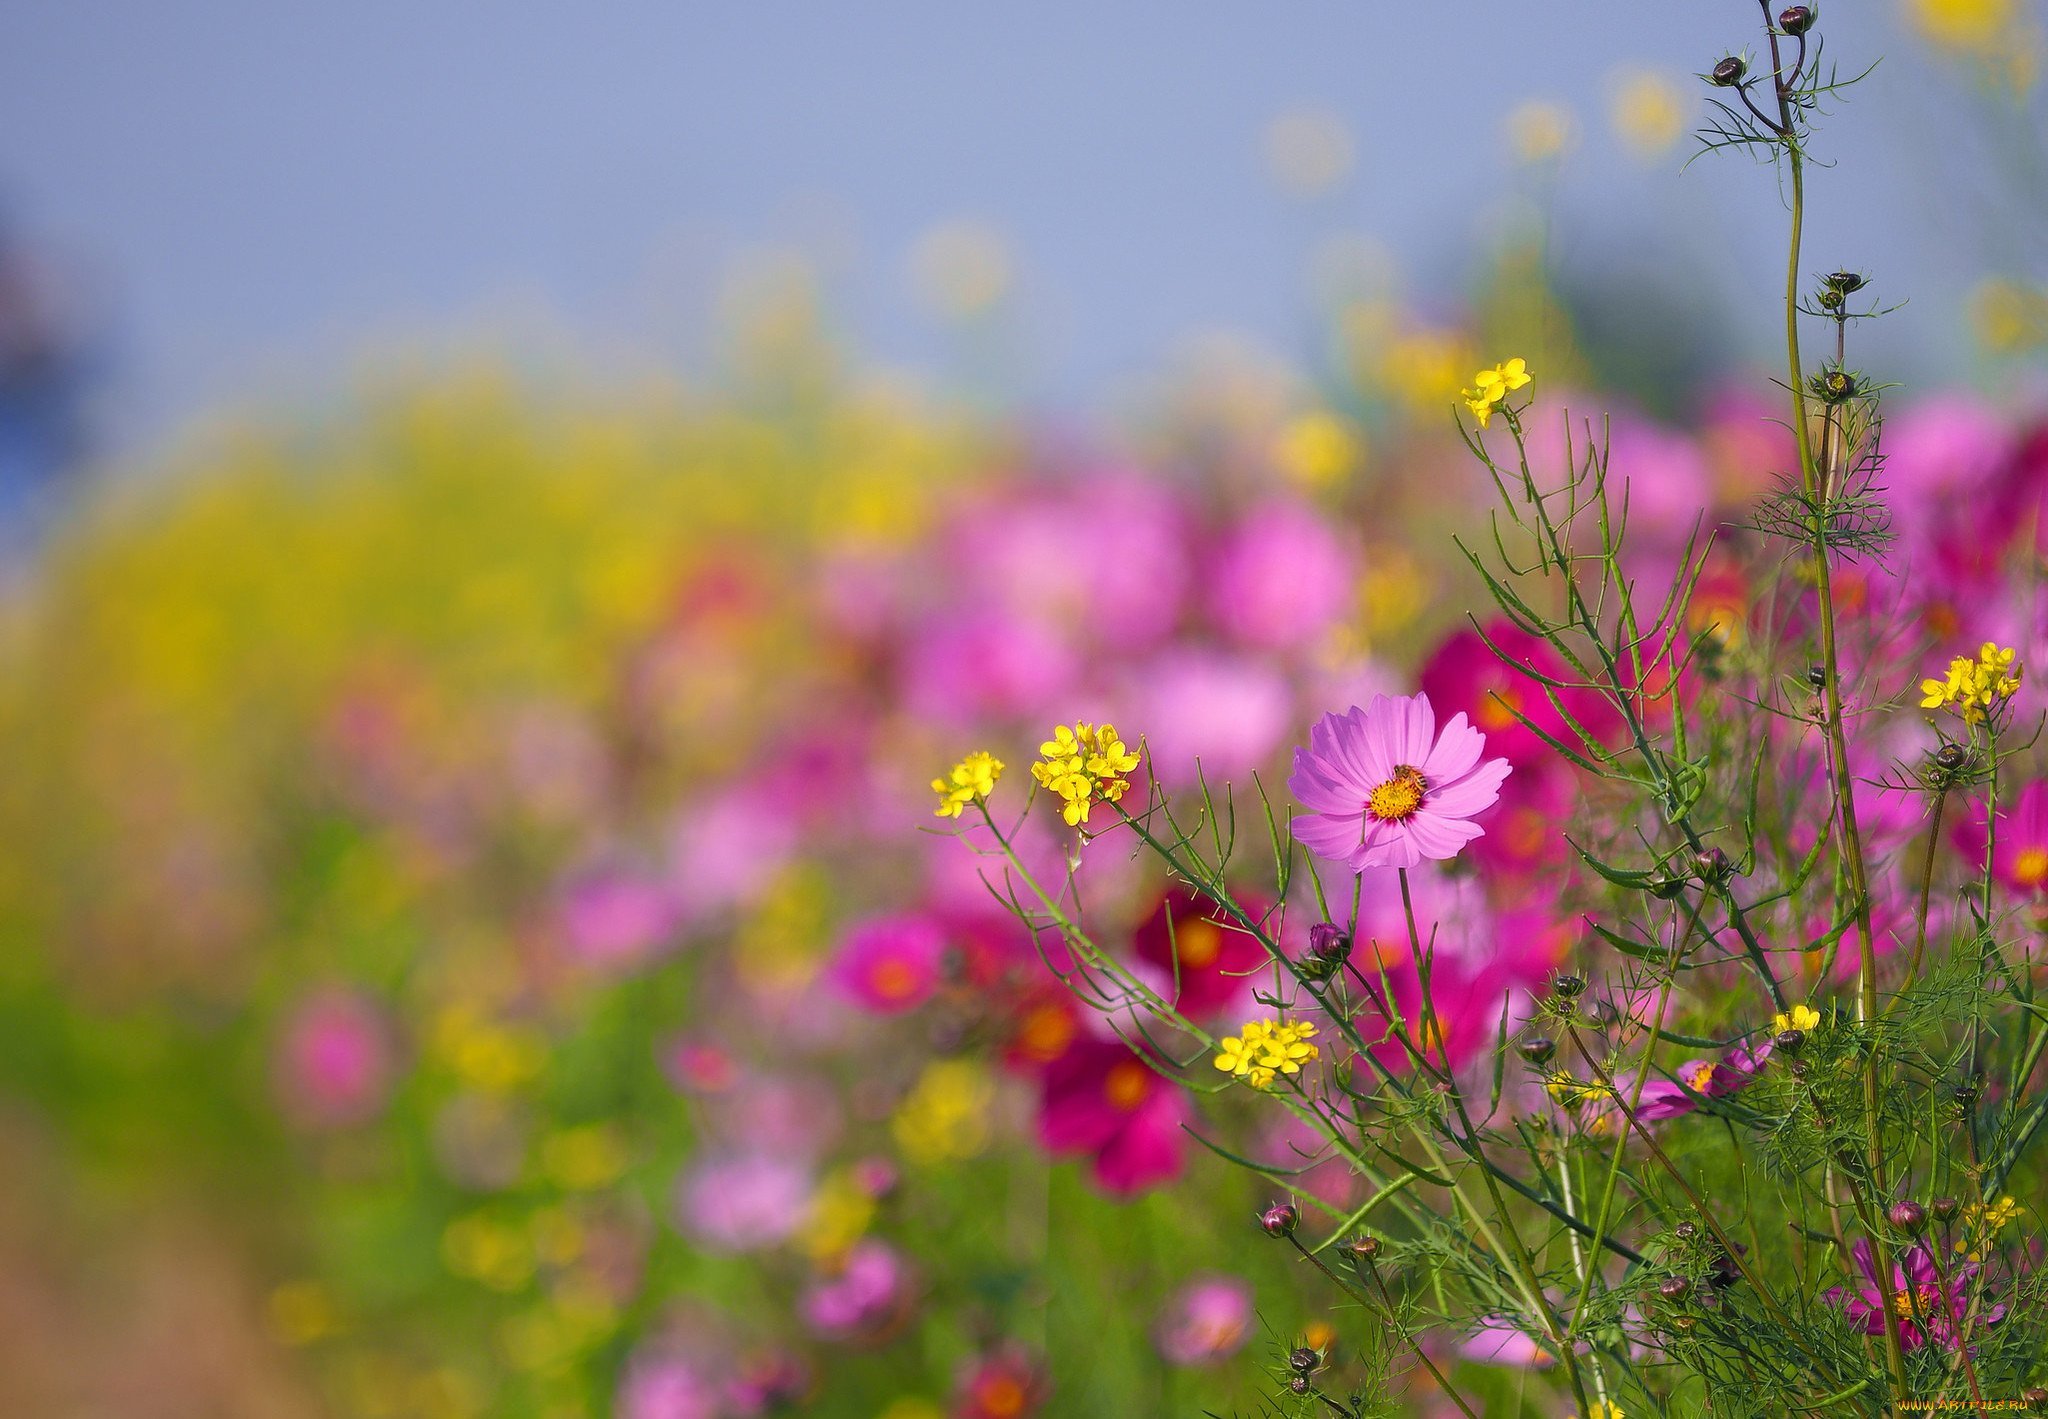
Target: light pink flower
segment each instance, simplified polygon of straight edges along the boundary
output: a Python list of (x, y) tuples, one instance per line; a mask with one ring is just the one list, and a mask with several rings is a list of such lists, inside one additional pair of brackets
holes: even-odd
[(1470, 726), (1463, 712), (1452, 717), (1439, 731), (1427, 695), (1374, 698), (1370, 706), (1326, 715), (1312, 730), (1308, 748), (1297, 748), (1289, 788), (1309, 812), (1293, 819), (1294, 837), (1317, 855), (1357, 872), (1374, 867), (1413, 867), (1426, 860), (1448, 860), (1485, 830), (1471, 820), (1495, 802), (1511, 767), (1505, 759), (1482, 759), (1486, 736)]
[(1205, 1275), (1191, 1280), (1177, 1292), (1161, 1317), (1155, 1336), (1161, 1354), (1172, 1364), (1184, 1366), (1211, 1366), (1235, 1354), (1250, 1337), (1254, 1315), (1251, 1285), (1235, 1276)]
[(289, 1113), (311, 1126), (339, 1127), (364, 1121), (380, 1112), (388, 1096), (393, 1072), (392, 1047), (384, 1014), (370, 998), (347, 989), (321, 989), (295, 1007), (286, 1024), (279, 1052), (279, 1089)]

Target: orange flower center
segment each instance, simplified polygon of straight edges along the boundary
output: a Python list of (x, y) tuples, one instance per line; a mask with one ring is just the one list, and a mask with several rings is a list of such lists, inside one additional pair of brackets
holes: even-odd
[(1173, 941), (1181, 964), (1185, 967), (1199, 969), (1205, 968), (1213, 963), (1222, 950), (1222, 930), (1212, 921), (1199, 917), (1189, 921), (1174, 923)]
[(1520, 705), (1520, 695), (1511, 687), (1500, 687), (1481, 697), (1475, 718), (1482, 729), (1491, 732), (1505, 731), (1518, 723), (1516, 713)]
[(2048, 878), (2048, 847), (2032, 846), (2019, 851), (2014, 861), (2013, 874), (2015, 880), (2023, 886), (2030, 888), (2040, 887)]
[(1421, 807), (1426, 791), (1426, 784), (1420, 772), (1410, 765), (1396, 766), (1392, 778), (1372, 789), (1368, 799), (1367, 811), (1379, 821), (1401, 821), (1413, 815)]
[(1136, 1060), (1125, 1060), (1111, 1068), (1103, 1081), (1104, 1096), (1113, 1107), (1122, 1112), (1134, 1111), (1149, 1095), (1151, 1084), (1151, 1071), (1142, 1063)]
[(919, 984), (918, 973), (910, 964), (899, 959), (887, 959), (875, 964), (869, 973), (869, 984), (876, 994), (884, 1000), (893, 1001), (906, 999), (915, 993)]
[(1011, 1419), (1024, 1411), (1027, 1396), (1023, 1386), (1009, 1376), (999, 1376), (987, 1382), (983, 1387), (980, 1395), (982, 1412), (992, 1419)]

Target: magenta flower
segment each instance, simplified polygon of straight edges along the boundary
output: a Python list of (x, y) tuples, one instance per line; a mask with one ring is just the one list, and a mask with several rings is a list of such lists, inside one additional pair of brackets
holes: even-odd
[(1214, 1365), (1236, 1353), (1249, 1338), (1253, 1319), (1252, 1287), (1240, 1278), (1209, 1274), (1192, 1279), (1175, 1294), (1161, 1317), (1155, 1337), (1161, 1354), (1170, 1363), (1182, 1366)]
[(892, 1014), (908, 1011), (926, 1002), (938, 987), (946, 941), (944, 930), (933, 920), (922, 915), (903, 915), (872, 919), (855, 925), (844, 937), (830, 967), (832, 980), (847, 997), (875, 1013)]
[(807, 1324), (824, 1339), (845, 1342), (871, 1343), (888, 1336), (907, 1315), (911, 1296), (909, 1271), (901, 1255), (885, 1242), (870, 1238), (855, 1245), (844, 1257), (834, 1274), (820, 1277), (809, 1286), (802, 1297), (800, 1309)]
[[(1888, 1305), (1899, 1319), (1902, 1348), (1912, 1352), (1932, 1342), (1952, 1351), (1960, 1348), (1963, 1322), (1969, 1314), (1972, 1284), (1982, 1268), (1975, 1262), (1953, 1265), (1944, 1275), (1925, 1243), (1915, 1244), (1894, 1267), (1891, 1287), (1879, 1287), (1871, 1243), (1861, 1238), (1850, 1248), (1864, 1280), (1855, 1293), (1837, 1286), (1827, 1292), (1829, 1302), (1844, 1303), (1849, 1322), (1870, 1336), (1884, 1333), (1884, 1310)], [(1973, 1325), (1992, 1326), (2004, 1317), (2004, 1304), (1980, 1305)]]
[(1511, 767), (1505, 759), (1482, 760), (1486, 736), (1471, 727), (1461, 712), (1439, 730), (1427, 695), (1409, 697), (1376, 696), (1369, 707), (1328, 714), (1312, 729), (1309, 748), (1296, 750), (1289, 788), (1309, 812), (1293, 819), (1294, 838), (1319, 856), (1358, 872), (1374, 867), (1413, 867), (1426, 860), (1447, 860), (1485, 831), (1471, 819), (1494, 804)]
[(1106, 1192), (1122, 1200), (1178, 1177), (1184, 1165), (1182, 1127), (1191, 1115), (1184, 1091), (1162, 1076), (1122, 1042), (1081, 1037), (1076, 1039), (1043, 1071), (1038, 1122), (1040, 1141), (1053, 1154), (1091, 1154), (1093, 1178)]
[(1680, 1116), (1696, 1110), (1701, 1100), (1725, 1097), (1741, 1091), (1756, 1079), (1767, 1063), (1773, 1047), (1768, 1040), (1753, 1050), (1743, 1046), (1731, 1050), (1719, 1061), (1690, 1060), (1677, 1070), (1675, 1080), (1652, 1079), (1644, 1083), (1635, 1111), (1638, 1118), (1648, 1122)]
[(678, 1182), (674, 1203), (679, 1227), (709, 1252), (740, 1253), (759, 1250), (789, 1239), (803, 1223), (813, 1203), (814, 1187), (811, 1175), (802, 1165), (787, 1159), (745, 1154), (700, 1160)]
[(324, 989), (303, 1000), (289, 1016), (279, 1050), (278, 1088), (288, 1112), (310, 1126), (339, 1127), (362, 1122), (379, 1113), (390, 1091), (393, 1072), (392, 1048), (385, 1015), (369, 997), (344, 989)]
[(686, 1361), (678, 1357), (650, 1355), (633, 1359), (621, 1383), (613, 1411), (622, 1419), (716, 1419), (723, 1408), (717, 1386)]
[(673, 894), (662, 881), (624, 867), (594, 867), (575, 876), (562, 888), (557, 907), (557, 928), (570, 953), (582, 962), (604, 969), (627, 970), (648, 962), (672, 941), (680, 916)]
[[(2048, 781), (2034, 781), (2023, 787), (2010, 806), (2001, 811), (1990, 863), (1995, 880), (2015, 893), (2038, 894), (2048, 890)], [(1985, 827), (1983, 803), (1978, 803), (1976, 814), (1960, 823), (1954, 833), (1958, 844), (1969, 858), (1981, 862), (1989, 836)]]

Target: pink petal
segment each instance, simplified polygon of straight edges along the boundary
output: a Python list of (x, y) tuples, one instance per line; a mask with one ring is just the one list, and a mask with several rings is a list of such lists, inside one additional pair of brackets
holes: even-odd
[(1482, 828), (1462, 817), (1446, 817), (1426, 808), (1403, 823), (1421, 854), (1434, 860), (1446, 860), (1456, 856), (1466, 843), (1484, 834)]
[(1485, 736), (1470, 726), (1465, 715), (1461, 712), (1453, 717), (1443, 728), (1434, 747), (1419, 767), (1426, 781), (1433, 783), (1457, 779), (1470, 772), (1478, 762), (1484, 748)]
[(1394, 701), (1399, 711), (1396, 732), (1396, 742), (1399, 753), (1394, 763), (1420, 767), (1435, 747), (1436, 727), (1434, 712), (1426, 695), (1419, 694)]
[(1340, 783), (1327, 772), (1321, 762), (1310, 755), (1308, 751), (1297, 748), (1295, 752), (1294, 771), (1288, 782), (1289, 789), (1300, 803), (1314, 812), (1346, 815), (1361, 811), (1366, 792), (1356, 787)]
[(1498, 799), (1501, 786), (1513, 767), (1506, 759), (1486, 761), (1469, 775), (1437, 787), (1433, 783), (1425, 801), (1425, 810), (1447, 817), (1473, 817), (1493, 805)]
[(1362, 810), (1349, 816), (1318, 814), (1296, 816), (1291, 823), (1291, 830), (1296, 841), (1318, 856), (1335, 863), (1348, 863), (1359, 847), (1364, 830), (1365, 816)]

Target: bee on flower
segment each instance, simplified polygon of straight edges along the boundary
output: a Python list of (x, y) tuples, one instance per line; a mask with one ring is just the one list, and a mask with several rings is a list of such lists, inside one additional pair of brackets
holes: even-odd
[(1303, 1064), (1319, 1059), (1319, 1048), (1308, 1041), (1318, 1032), (1312, 1022), (1285, 1023), (1275, 1020), (1246, 1021), (1238, 1036), (1221, 1039), (1213, 1064), (1218, 1070), (1243, 1079), (1255, 1088), (1269, 1088), (1279, 1075), (1298, 1075)]
[(1037, 782), (1062, 800), (1062, 816), (1070, 827), (1087, 823), (1091, 807), (1098, 802), (1117, 803), (1131, 785), (1128, 775), (1138, 767), (1140, 757), (1119, 738), (1113, 724), (1095, 726), (1079, 721), (1072, 726), (1056, 725), (1053, 737), (1040, 745), (1040, 761), (1032, 765), (1032, 773)]
[(1495, 409), (1503, 403), (1509, 394), (1531, 383), (1525, 359), (1517, 357), (1497, 366), (1480, 370), (1473, 376), (1474, 387), (1461, 393), (1461, 397), (1481, 428), (1487, 427)]
[(959, 818), (967, 806), (990, 797), (1006, 765), (987, 751), (976, 751), (969, 754), (951, 769), (948, 775), (931, 781), (931, 787), (939, 800), (933, 816)]
[(1923, 679), (1921, 708), (1945, 709), (1960, 716), (1967, 724), (1981, 724), (1993, 718), (2020, 688), (2024, 668), (2016, 661), (2016, 650), (1986, 640), (1975, 657), (1959, 656), (1952, 659), (1945, 677)]

